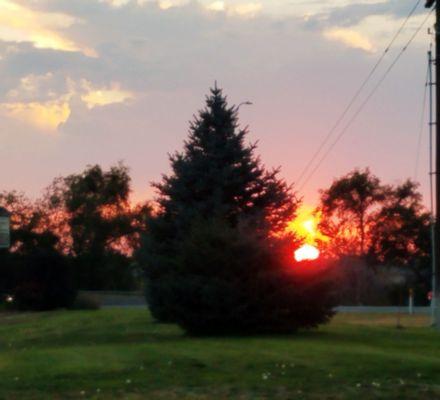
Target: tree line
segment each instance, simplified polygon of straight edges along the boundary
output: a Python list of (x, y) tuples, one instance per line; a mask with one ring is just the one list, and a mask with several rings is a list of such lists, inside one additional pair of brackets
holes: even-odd
[[(302, 239), (286, 228), (295, 217), (302, 202), (292, 186), (279, 177), (280, 169), (267, 169), (256, 153), (257, 145), (247, 143), (248, 130), (239, 126), (238, 107), (228, 105), (227, 98), (216, 86), (206, 98), (206, 104), (191, 123), (188, 137), (181, 151), (170, 156), (171, 173), (155, 184), (156, 200), (133, 205), (130, 201), (131, 183), (128, 169), (121, 163), (105, 171), (98, 165), (88, 167), (81, 173), (55, 179), (39, 200), (32, 202), (19, 192), (0, 193), (0, 205), (12, 212), (12, 249), (0, 253), (0, 291), (18, 296), (23, 307), (45, 309), (71, 303), (76, 289), (107, 290), (130, 290), (143, 285), (151, 314), (159, 321), (178, 323), (190, 333), (201, 334), (247, 332), (287, 332), (303, 327), (313, 327), (330, 319), (335, 305), (343, 300), (341, 287), (348, 288), (371, 281), (371, 285), (377, 285), (380, 273), (391, 270), (406, 273), (420, 288), (421, 293), (428, 288), (430, 215), (425, 210), (416, 184), (410, 181), (396, 186), (385, 185), (368, 170), (356, 170), (334, 181), (329, 188), (321, 191), (320, 203), (316, 211), (320, 216), (320, 230), (325, 238), (318, 243), (322, 256), (318, 261), (296, 264), (292, 255)], [(362, 299), (362, 292), (358, 291), (347, 300), (359, 303)], [(54, 291), (63, 299), (55, 301)]]
[[(46, 189), (42, 198), (32, 201), (23, 194), (15, 191), (0, 193), (0, 204), (11, 213), (11, 251), (0, 251), (0, 291), (4, 294), (13, 293), (17, 307), (42, 309), (71, 304), (77, 289), (94, 290), (131, 290), (139, 288), (139, 283), (142, 272), (134, 260), (133, 254), (139, 246), (141, 235), (145, 230), (150, 208), (147, 203), (132, 205), (129, 200), (131, 182), (128, 169), (121, 163), (105, 171), (98, 165), (88, 167), (81, 173), (55, 179), (51, 185)], [(59, 295), (55, 297), (51, 288), (60, 286)]]
[(431, 289), (432, 268), (431, 263), (431, 227), (433, 223), (432, 217), (423, 204), (417, 183), (407, 180), (400, 184), (394, 185), (383, 184), (369, 169), (361, 170), (357, 169), (335, 180), (328, 189), (321, 190), (320, 202), (316, 212), (320, 217), (319, 229), (323, 236), (318, 241), (318, 245), (325, 257), (338, 263), (339, 268), (345, 275), (342, 279), (352, 278), (344, 286), (348, 288), (358, 287), (357, 292), (344, 299), (345, 302), (356, 304), (364, 303), (371, 304), (378, 301), (398, 303), (403, 290), (405, 298), (409, 289), (415, 291), (417, 303), (421, 305), (428, 304), (427, 294)]

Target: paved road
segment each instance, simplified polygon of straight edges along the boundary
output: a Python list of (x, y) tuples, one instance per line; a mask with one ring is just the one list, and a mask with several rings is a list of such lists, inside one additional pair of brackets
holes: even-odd
[[(349, 313), (374, 313), (381, 314), (379, 313), (389, 314), (398, 313), (400, 312), (409, 314), (409, 309), (407, 306), (403, 307), (397, 307), (383, 306), (379, 307), (373, 306), (341, 306), (336, 308), (338, 312)], [(414, 314), (429, 315), (431, 311), (431, 307), (414, 307)]]
[[(129, 308), (146, 307), (145, 299), (142, 293), (137, 292), (133, 293), (127, 292), (81, 292), (96, 298), (104, 308), (113, 307), (125, 307)], [(397, 312), (405, 313), (409, 313), (408, 307), (392, 307), (384, 306), (386, 307), (364, 306), (341, 306), (336, 308), (338, 312), (351, 313), (399, 313)], [(414, 307), (414, 314), (420, 314), (429, 315), (431, 311), (430, 307)]]
[(95, 298), (99, 302), (102, 307), (146, 307), (146, 303), (145, 298), (142, 293), (136, 292), (133, 293), (129, 292), (108, 292), (86, 291), (82, 291), (79, 293)]

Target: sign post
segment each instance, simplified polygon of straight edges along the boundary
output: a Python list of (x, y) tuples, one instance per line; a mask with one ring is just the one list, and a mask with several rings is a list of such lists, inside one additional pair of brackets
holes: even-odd
[(5, 209), (1, 207), (0, 208), (0, 249), (9, 249), (10, 245), (10, 213)]
[(409, 301), (408, 305), (409, 311), (409, 315), (413, 315), (414, 313), (414, 291), (411, 287), (411, 289), (409, 289)]

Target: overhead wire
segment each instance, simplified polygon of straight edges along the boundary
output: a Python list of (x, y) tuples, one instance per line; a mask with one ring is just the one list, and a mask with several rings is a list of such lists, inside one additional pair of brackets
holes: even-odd
[(426, 78), (424, 88), (423, 100), (421, 110), (420, 124), (418, 138), (416, 156), (415, 166), (414, 173), (414, 180), (416, 181), (418, 177), (418, 173), (420, 161), (421, 146), (422, 142), (423, 132), (425, 131), (426, 113), (426, 109), (427, 97), (429, 82), (429, 70), (430, 66), (428, 65), (426, 74)]
[(391, 48), (406, 26), (409, 20), (414, 14), (421, 2), (421, 0), (417, 0), (417, 1), (385, 49), (367, 76), (361, 84), (351, 99), (348, 104), (325, 137), (315, 152), (310, 160), (301, 173), (296, 181), (297, 184), (299, 184), (311, 167), (325, 146), (329, 141), (339, 126), (353, 106), (381, 64)]
[(425, 18), (413, 34), (405, 45), (398, 54), (369, 94), (339, 134), (336, 139), (327, 150), (319, 160), (318, 164), (315, 167), (307, 176), (305, 180), (299, 188), (299, 192), (305, 187), (310, 179), (316, 172), (333, 149), (345, 134), (363, 110), (388, 76), (400, 59), (407, 49), (409, 47), (428, 20), (435, 8), (432, 8)]

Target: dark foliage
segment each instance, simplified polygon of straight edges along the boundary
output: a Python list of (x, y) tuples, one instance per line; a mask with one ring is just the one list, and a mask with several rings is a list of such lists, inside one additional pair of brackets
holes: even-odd
[(21, 194), (14, 192), (2, 192), (0, 196), (0, 201), (11, 213), (11, 243), (13, 251), (0, 250), (0, 297), (10, 297), (13, 301), (8, 303), (8, 307), (23, 310), (31, 310), (38, 311), (69, 307), (74, 301), (76, 294), (76, 287), (72, 269), (68, 257), (58, 251), (58, 237), (45, 226), (44, 212), (33, 204)]
[(87, 293), (79, 293), (74, 302), (71, 308), (74, 310), (98, 310), (101, 308), (101, 304), (98, 298), (97, 297)]
[[(99, 166), (88, 167), (83, 173), (71, 175), (66, 178), (57, 178), (47, 190), (43, 199), (31, 201), (21, 193), (13, 191), (0, 193), (0, 206), (5, 207), (11, 214), (11, 252), (1, 251), (0, 256), (0, 295), (17, 293), (15, 305), (25, 308), (40, 309), (64, 307), (68, 304), (74, 287), (96, 290), (131, 290), (140, 286), (141, 278), (139, 267), (135, 266), (132, 255), (133, 251), (139, 244), (140, 233), (144, 231), (149, 209), (148, 204), (141, 204), (134, 207), (129, 204), (130, 182), (127, 167), (119, 164), (104, 172)], [(65, 298), (56, 291), (56, 279), (60, 279), (57, 287), (66, 289)], [(39, 278), (47, 276), (47, 285)], [(53, 259), (53, 266), (49, 264)]]
[(11, 294), (12, 290), (16, 286), (17, 278), (17, 272), (19, 264), (19, 258), (16, 254), (12, 254), (8, 251), (0, 248), (0, 301), (5, 300), (1, 298), (4, 298), (7, 294)]
[(291, 332), (301, 327), (312, 327), (327, 321), (331, 315), (331, 303), (327, 286), (316, 276), (305, 278), (292, 272), (292, 249), (293, 237), (280, 238), (287, 224), (294, 216), (298, 202), (288, 186), (278, 178), (278, 170), (267, 171), (255, 155), (255, 145), (245, 145), (246, 131), (238, 127), (236, 108), (228, 106), (221, 90), (215, 88), (207, 99), (207, 106), (192, 123), (189, 137), (182, 152), (171, 156), (172, 174), (164, 177), (160, 184), (155, 185), (159, 193), (159, 212), (151, 219), (140, 255), (146, 264), (147, 298), (152, 314), (160, 321), (177, 322), (192, 334), (203, 334)]
[[(131, 206), (129, 200), (131, 180), (127, 168), (121, 163), (105, 171), (99, 165), (91, 166), (81, 173), (58, 179), (47, 190), (45, 201), (54, 222), (53, 227), (64, 243), (63, 250), (72, 258), (76, 273), (76, 281), (80, 289), (93, 290), (132, 290), (140, 283), (136, 276), (131, 255), (133, 251), (138, 245), (140, 233), (145, 230), (145, 218), (149, 213), (148, 205)], [(62, 215), (57, 220), (57, 215)]]
[(74, 258), (72, 262), (75, 267), (75, 277), (77, 284), (80, 289), (91, 290), (131, 290), (136, 289), (139, 283), (141, 276), (138, 272), (138, 268), (130, 257), (111, 251), (107, 251), (103, 254), (86, 253)]
[[(398, 305), (402, 297), (406, 298), (409, 288), (413, 289), (417, 300), (417, 304), (425, 304), (427, 292), (431, 289), (430, 230), (432, 217), (422, 204), (422, 197), (418, 190), (418, 184), (408, 180), (399, 185), (383, 185), (379, 179), (367, 170), (356, 170), (334, 181), (329, 189), (321, 191), (321, 204), (319, 208), (321, 215), (320, 231), (330, 239), (321, 242), (320, 246), (325, 256), (340, 260), (341, 272), (346, 272), (346, 277), (339, 276), (338, 281), (341, 286), (341, 293), (346, 293), (343, 301), (347, 304), (390, 302)], [(389, 281), (397, 273), (402, 281), (399, 285)], [(367, 281), (369, 289), (365, 294), (362, 289)], [(350, 287), (349, 281), (356, 276), (356, 283)]]
[(334, 181), (328, 190), (321, 190), (321, 204), (319, 210), (322, 214), (319, 230), (331, 240), (320, 243), (320, 247), (325, 251), (326, 255), (339, 257), (343, 255), (358, 256), (365, 256), (371, 243), (370, 232), (375, 222), (375, 215), (380, 204), (386, 197), (384, 189), (381, 185), (379, 180), (367, 169), (363, 171), (356, 170)]
[(395, 186), (383, 185), (378, 178), (367, 169), (363, 171), (357, 170), (335, 180), (329, 189), (321, 191), (321, 204), (319, 208), (321, 215), (320, 231), (331, 240), (321, 242), (320, 246), (327, 256), (335, 257), (346, 256), (357, 256), (365, 260), (371, 265), (384, 265), (403, 266), (413, 268), (422, 263), (426, 264), (429, 257), (430, 240), (429, 236), (430, 228), (430, 215), (423, 206), (421, 194), (417, 191), (418, 185), (411, 181), (407, 181), (400, 185)]
[(192, 334), (214, 334), (289, 333), (301, 328), (311, 328), (328, 321), (332, 315), (331, 307), (330, 286), (322, 269), (303, 264), (293, 265), (290, 259), (290, 245), (281, 240), (259, 238), (246, 231), (231, 228), (218, 221), (205, 221), (194, 225), (192, 230), (179, 249), (178, 257), (172, 259), (175, 267), (166, 274), (150, 275), (147, 298), (153, 310), (162, 314), (155, 314), (161, 319), (171, 320), (178, 323)]
[(74, 302), (76, 295), (76, 288), (72, 269), (68, 260), (53, 250), (41, 248), (25, 254), (12, 254), (4, 252), (0, 257), (2, 261), (0, 269), (0, 279), (2, 283), (1, 291), (5, 294), (12, 296), (13, 301), (10, 305), (14, 309), (25, 310), (42, 311), (60, 308), (69, 308)]
[(418, 273), (417, 264), (429, 264), (430, 244), (430, 231), (431, 217), (423, 205), (421, 194), (417, 191), (418, 187), (414, 182), (408, 181), (386, 191), (387, 196), (380, 209), (376, 214), (374, 228), (371, 232), (372, 242), (369, 255), (378, 263), (408, 266)]

